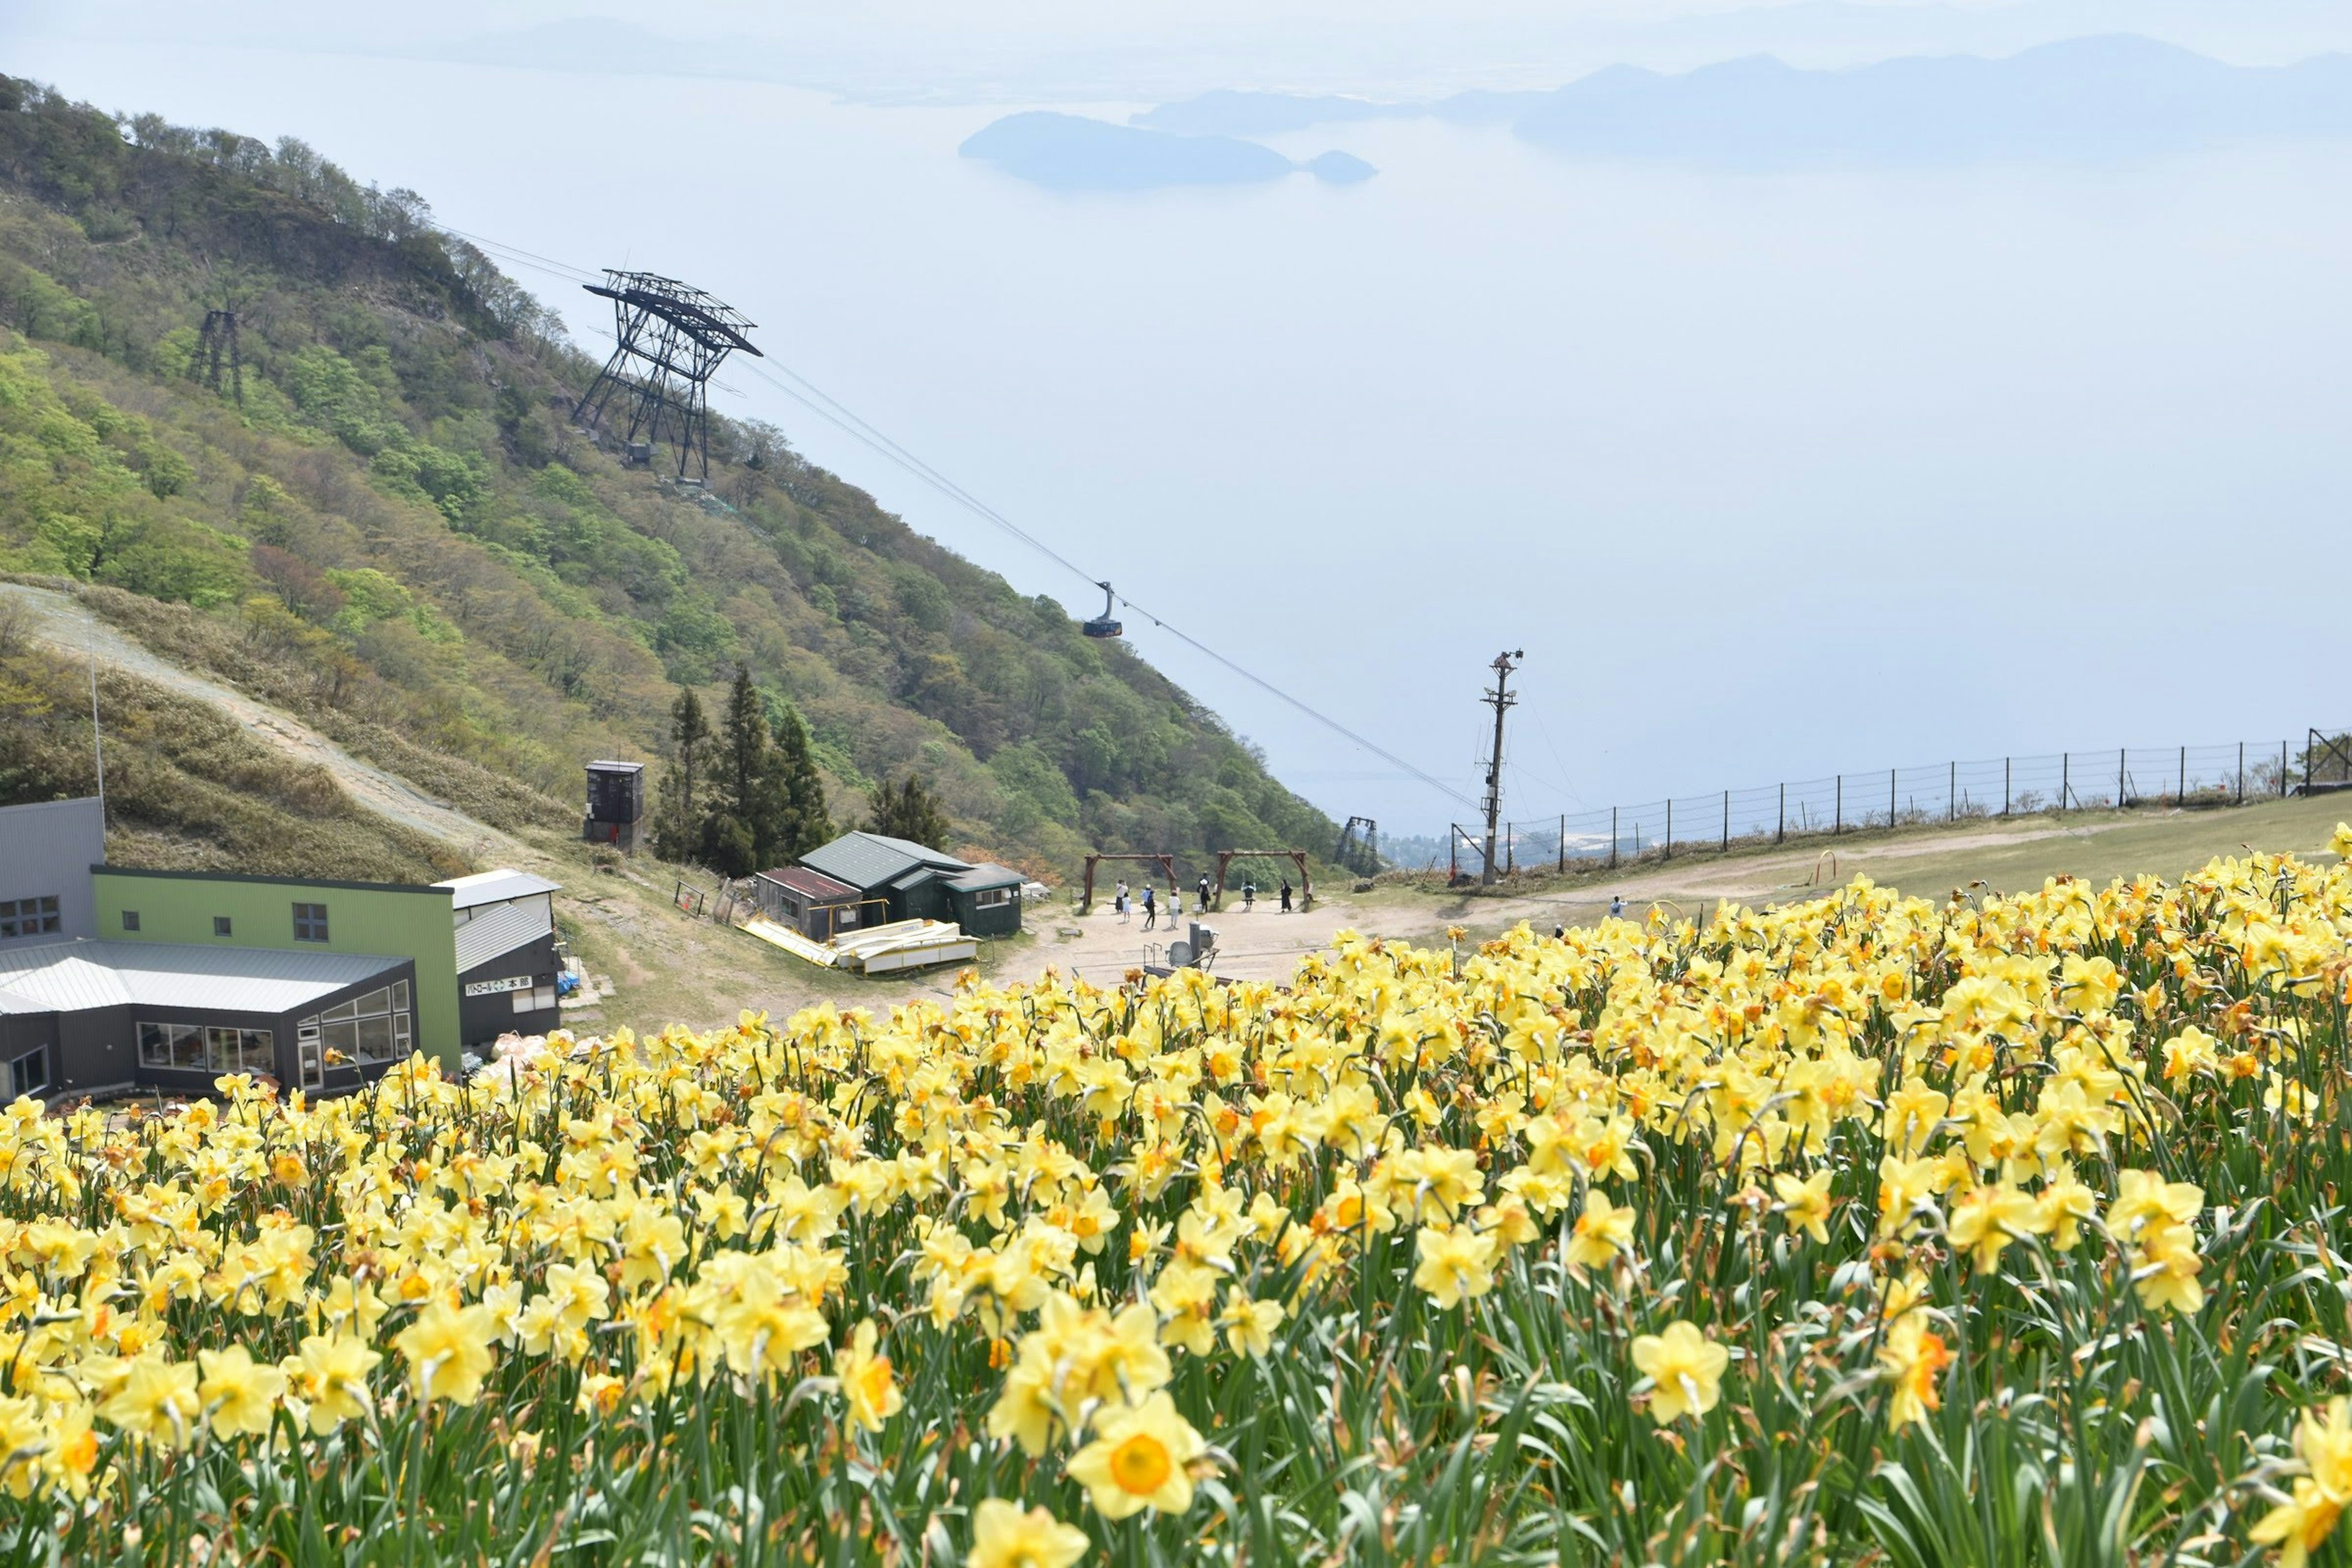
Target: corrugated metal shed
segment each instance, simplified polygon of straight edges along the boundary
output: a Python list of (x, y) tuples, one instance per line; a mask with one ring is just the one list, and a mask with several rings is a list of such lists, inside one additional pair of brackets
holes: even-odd
[(561, 885), (532, 874), (510, 868), (501, 868), (446, 879), (433, 885), (452, 889), (454, 909), (461, 910), (560, 890)]
[(129, 1005), (280, 1013), (397, 968), (408, 961), (394, 956), (81, 940), (71, 940), (0, 952), (0, 1011), (71, 1011)]
[(966, 863), (940, 852), (902, 839), (863, 832), (853, 832), (801, 857), (802, 864), (863, 891), (897, 883), (911, 870), (923, 867), (959, 873), (968, 869)]
[(507, 952), (553, 932), (548, 902), (543, 899), (531, 899), (526, 901), (483, 909), (469, 921), (457, 927), (455, 933), (457, 971), (462, 975)]

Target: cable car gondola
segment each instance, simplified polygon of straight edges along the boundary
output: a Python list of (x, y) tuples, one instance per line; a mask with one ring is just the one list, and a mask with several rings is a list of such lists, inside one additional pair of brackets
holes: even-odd
[(1106, 593), (1106, 603), (1102, 614), (1082, 623), (1083, 635), (1092, 638), (1120, 638), (1123, 635), (1122, 622), (1112, 617), (1113, 592), (1109, 582), (1101, 582), (1097, 584)]

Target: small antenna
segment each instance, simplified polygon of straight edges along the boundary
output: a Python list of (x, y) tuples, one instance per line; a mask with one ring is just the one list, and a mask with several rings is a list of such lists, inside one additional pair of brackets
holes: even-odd
[(102, 833), (106, 820), (103, 757), (99, 700), (98, 671), (94, 643), (95, 626), (86, 626), (86, 651), (89, 662), (93, 730), (93, 750), (97, 778), (97, 791), (100, 810)]

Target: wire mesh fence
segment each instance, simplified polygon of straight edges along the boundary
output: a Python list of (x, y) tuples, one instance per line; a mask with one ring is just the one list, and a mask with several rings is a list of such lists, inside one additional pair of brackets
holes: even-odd
[[(2352, 785), (2352, 731), (2337, 727), (2308, 731), (2304, 739), (2101, 750), (1961, 761), (1844, 773), (1511, 821), (1496, 839), (1496, 868), (1517, 870), (1617, 865), (1630, 860), (1897, 826), (2067, 811), (2149, 807), (2219, 807)], [(1454, 826), (1451, 862), (1455, 872), (1478, 869), (1484, 859), (1483, 826)]]

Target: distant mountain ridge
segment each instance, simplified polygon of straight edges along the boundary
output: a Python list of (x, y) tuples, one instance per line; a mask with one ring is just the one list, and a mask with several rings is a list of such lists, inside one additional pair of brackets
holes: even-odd
[(1803, 70), (1767, 56), (1747, 57), (1671, 76), (1631, 66), (1612, 66), (1550, 91), (1467, 92), (1428, 102), (1386, 104), (1343, 97), (1214, 91), (1133, 116), (1139, 127), (1195, 134), (1276, 134), (1325, 123), (1430, 116), (1459, 123), (1506, 123), (1525, 141), (1566, 151), (1619, 155), (1777, 160), (1837, 158), (1937, 160), (2017, 156), (2105, 156), (2171, 152), (2247, 136), (2352, 134), (2352, 56), (2325, 55), (2288, 67), (2239, 67), (2133, 35), (2109, 35), (2050, 44), (1996, 59), (1963, 55), (1906, 58), (1843, 70)]

